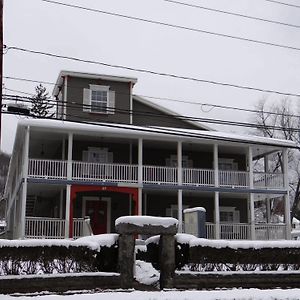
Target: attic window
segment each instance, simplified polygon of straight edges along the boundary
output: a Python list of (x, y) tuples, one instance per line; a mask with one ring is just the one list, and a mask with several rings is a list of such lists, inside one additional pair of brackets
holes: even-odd
[(110, 114), (114, 114), (115, 102), (115, 92), (110, 90), (109, 86), (94, 85), (90, 85), (90, 89), (84, 89), (83, 100), (83, 111), (91, 112), (96, 113)]

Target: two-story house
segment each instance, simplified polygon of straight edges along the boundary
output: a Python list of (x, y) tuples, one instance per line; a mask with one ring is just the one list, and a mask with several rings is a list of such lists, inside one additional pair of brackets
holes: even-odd
[[(7, 223), (9, 238), (53, 238), (78, 237), (92, 232), (96, 234), (114, 231), (114, 222), (117, 217), (132, 214), (176, 217), (179, 221), (179, 231), (183, 230), (183, 209), (198, 206), (206, 208), (206, 230), (208, 238), (241, 239), (290, 239), (290, 206), (288, 194), (287, 149), (296, 146), (293, 142), (252, 136), (243, 136), (214, 131), (205, 125), (181, 119), (178, 115), (141, 97), (134, 95), (132, 91), (138, 79), (126, 77), (63, 71), (59, 74), (53, 95), (57, 100), (57, 120), (23, 119), (18, 124), (5, 192), (7, 200)], [(284, 223), (272, 223), (270, 204), (272, 199), (280, 199), (284, 204)], [(283, 168), (276, 173), (269, 172), (269, 156), (279, 152), (283, 159)], [(261, 201), (266, 202), (266, 221), (258, 224), (255, 218), (255, 203)], [(263, 166), (263, 170), (255, 170), (256, 161)], [(87, 221), (86, 216), (90, 218), (90, 227)]]

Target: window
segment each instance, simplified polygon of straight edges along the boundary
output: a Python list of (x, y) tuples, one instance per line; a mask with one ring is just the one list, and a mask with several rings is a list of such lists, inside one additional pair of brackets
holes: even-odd
[(109, 114), (114, 114), (115, 102), (115, 92), (110, 90), (109, 86), (94, 85), (90, 85), (90, 89), (84, 89), (83, 94), (83, 111), (96, 113)]
[(238, 209), (237, 211), (235, 207), (220, 207), (220, 222), (223, 223), (239, 223), (240, 221), (240, 213)]
[(94, 112), (102, 112), (102, 113), (107, 111), (108, 102), (108, 92), (106, 91), (96, 90), (92, 90), (91, 93), (91, 111)]
[(219, 158), (218, 165), (219, 169), (222, 170), (238, 170), (238, 165), (235, 161), (234, 163), (234, 159), (224, 158)]
[[(166, 160), (166, 166), (173, 167), (177, 167), (177, 163), (178, 163), (177, 159), (177, 155), (171, 155), (169, 159), (168, 157)], [(185, 168), (192, 168), (193, 166), (193, 161), (188, 158), (188, 156), (183, 155), (182, 158), (182, 167)]]

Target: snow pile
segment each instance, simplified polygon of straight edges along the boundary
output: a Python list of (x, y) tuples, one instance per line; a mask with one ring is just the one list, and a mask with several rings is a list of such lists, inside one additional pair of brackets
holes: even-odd
[(75, 245), (76, 243), (80, 244), (84, 243), (92, 245), (93, 244), (97, 244), (98, 248), (105, 247), (110, 247), (116, 244), (119, 236), (118, 234), (100, 234), (98, 235), (88, 236), (77, 239), (74, 243)]
[(206, 209), (203, 207), (195, 207), (191, 208), (185, 209), (182, 211), (185, 213), (190, 213), (199, 211), (204, 212), (206, 212)]
[(203, 246), (203, 247), (208, 246), (206, 247), (220, 248), (218, 249), (227, 247), (232, 249), (236, 249), (240, 248), (245, 249), (251, 248), (255, 249), (270, 248), (300, 248), (300, 241), (290, 241), (286, 240), (272, 241), (250, 241), (242, 240), (244, 241), (216, 240), (211, 240), (200, 238), (194, 238), (189, 241), (190, 247)]
[(151, 244), (157, 244), (157, 245), (159, 244), (160, 236), (161, 235), (156, 235), (154, 236), (153, 236), (147, 239), (145, 242), (146, 245)]
[(0, 248), (5, 247), (17, 247), (15, 248), (24, 247), (53, 247), (51, 246), (65, 247), (69, 248), (70, 246), (75, 247), (86, 247), (90, 249), (99, 251), (102, 246), (110, 247), (115, 244), (118, 238), (118, 234), (101, 234), (103, 235), (98, 235), (83, 237), (76, 240), (62, 239), (36, 239), (14, 240), (10, 240), (0, 239)]
[(154, 268), (153, 267), (151, 263), (145, 262), (140, 260), (136, 260), (135, 267), (135, 279), (139, 282), (143, 284), (150, 285), (154, 285), (158, 283), (160, 277), (160, 273)]
[(188, 234), (182, 234), (180, 233), (175, 235), (176, 241), (181, 244), (189, 244), (191, 240), (195, 239), (196, 237), (194, 235)]
[(160, 226), (167, 228), (171, 226), (177, 226), (178, 224), (178, 220), (174, 218), (168, 217), (164, 217), (144, 216), (124, 216), (117, 219), (116, 218), (115, 224), (116, 226), (123, 223), (136, 225), (142, 227), (147, 225)]

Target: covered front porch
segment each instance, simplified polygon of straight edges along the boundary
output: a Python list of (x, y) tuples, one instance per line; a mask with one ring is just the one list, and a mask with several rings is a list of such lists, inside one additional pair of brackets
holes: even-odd
[[(116, 218), (125, 215), (136, 215), (139, 209), (139, 204), (143, 215), (179, 217), (180, 213), (183, 221), (181, 232), (185, 232), (183, 210), (187, 208), (202, 206), (206, 209), (206, 238), (211, 239), (242, 240), (270, 240), (289, 239), (289, 227), (283, 218), (279, 218), (273, 213), (276, 202), (284, 210), (285, 197), (281, 195), (258, 194), (253, 196), (254, 202), (252, 207), (250, 194), (245, 193), (211, 192), (188, 190), (182, 191), (182, 207), (178, 210), (178, 190), (162, 190), (144, 189), (142, 193), (142, 201), (138, 201), (138, 188), (84, 185), (73, 185), (71, 189), (71, 200), (70, 207), (66, 207), (65, 197), (66, 193), (66, 187), (57, 186), (52, 188), (52, 198), (49, 188), (43, 193), (37, 191), (35, 200), (34, 209), (31, 209), (33, 196), (27, 196), (27, 209), (25, 231), (25, 238), (76, 238), (87, 235), (114, 232), (114, 222)], [(43, 187), (39, 184), (30, 184), (29, 192)], [(216, 202), (216, 193), (218, 197)]]

